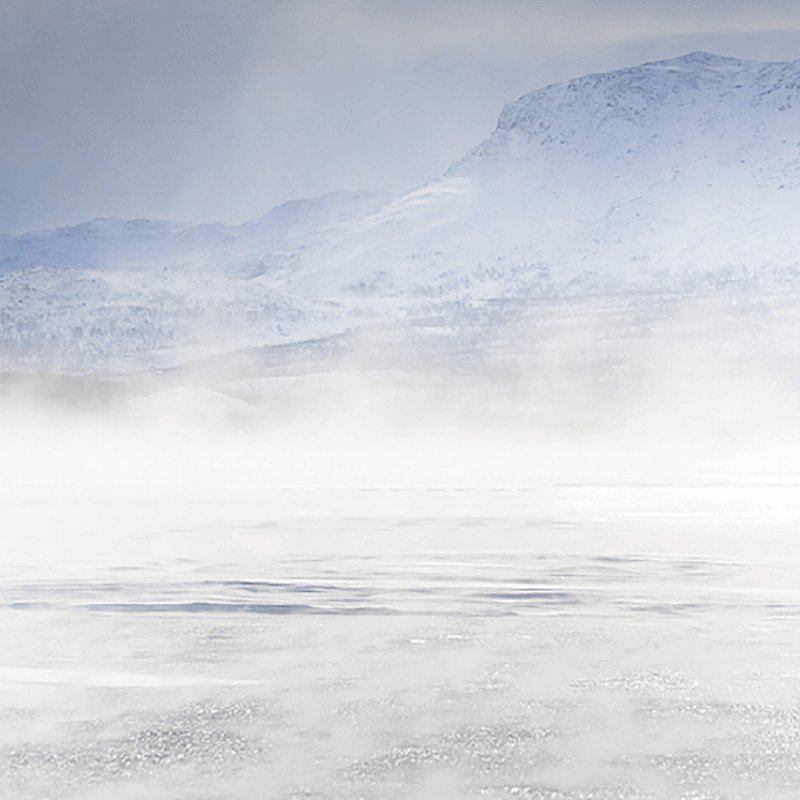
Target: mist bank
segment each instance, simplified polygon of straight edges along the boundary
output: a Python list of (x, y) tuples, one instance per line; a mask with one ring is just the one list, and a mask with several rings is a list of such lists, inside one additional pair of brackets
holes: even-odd
[(115, 379), (40, 375), (6, 376), (0, 408), (0, 502), (7, 573), (82, 574), (90, 569), (147, 563), (172, 572), (189, 551), (201, 563), (223, 563), (231, 552), (225, 531), (237, 531), (237, 543), (259, 558), (314, 552), (333, 559), (343, 552), (371, 557), (394, 552), (485, 549), (487, 540), (473, 537), (473, 525), (499, 519), (501, 534), (495, 548), (531, 534), (530, 520), (552, 533), (554, 546), (570, 547), (568, 534), (609, 548), (666, 553), (679, 546), (692, 553), (720, 539), (750, 557), (762, 547), (765, 530), (789, 546), (797, 522), (800, 481), (800, 411), (791, 373), (766, 362), (714, 359), (699, 347), (658, 364), (632, 361), (605, 372), (561, 362), (545, 371), (498, 363), (489, 371), (472, 372), (430, 367), (423, 371), (348, 369), (265, 376), (153, 374)]
[(300, 486), (343, 487), (515, 487), (559, 483), (707, 481), (718, 475), (754, 475), (789, 481), (800, 469), (800, 394), (794, 373), (780, 361), (721, 355), (699, 347), (677, 348), (657, 361), (630, 357), (626, 362), (581, 364), (566, 360), (526, 368), (520, 361), (498, 360), (480, 372), (429, 365), (417, 371), (357, 368), (265, 376), (199, 373), (146, 374), (115, 379), (34, 374), (3, 375), (0, 402), (1, 484), (4, 498), (147, 498), (239, 496), (265, 488)]

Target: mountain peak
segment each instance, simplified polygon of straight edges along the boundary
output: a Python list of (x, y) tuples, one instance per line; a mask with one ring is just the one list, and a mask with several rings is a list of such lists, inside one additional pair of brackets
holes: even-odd
[[(730, 56), (726, 56), (706, 51), (694, 51), (680, 56), (644, 63), (642, 67), (683, 65), (697, 67), (734, 67), (744, 65), (757, 65), (764, 62), (745, 60)], [(628, 69), (636, 69), (635, 66)]]
[(606, 72), (591, 74), (533, 91), (506, 106), (499, 118), (495, 137), (513, 135), (541, 141), (561, 140), (564, 136), (556, 135), (556, 128), (563, 132), (575, 127), (584, 140), (597, 138), (590, 131), (609, 124), (629, 124), (635, 127), (649, 126), (656, 130), (659, 122), (666, 124), (673, 119), (677, 110), (693, 105), (710, 111), (725, 105), (731, 113), (738, 114), (741, 109), (773, 106), (782, 110), (800, 102), (800, 62), (756, 62), (699, 51), (677, 57)]

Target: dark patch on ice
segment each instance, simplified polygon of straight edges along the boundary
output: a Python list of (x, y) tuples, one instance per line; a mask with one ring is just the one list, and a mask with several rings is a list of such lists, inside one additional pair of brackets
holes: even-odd
[(86, 604), (81, 607), (91, 611), (145, 613), (235, 613), (269, 615), (313, 614), (325, 615), (392, 614), (393, 610), (382, 607), (352, 607), (330, 608), (301, 604), (280, 604), (194, 601), (183, 603), (98, 603)]
[(503, 592), (493, 592), (475, 593), (475, 597), (495, 600), (510, 601), (526, 605), (577, 605), (583, 602), (579, 597), (572, 593), (560, 591), (542, 590), (544, 589), (534, 590), (521, 589), (519, 590), (510, 590)]

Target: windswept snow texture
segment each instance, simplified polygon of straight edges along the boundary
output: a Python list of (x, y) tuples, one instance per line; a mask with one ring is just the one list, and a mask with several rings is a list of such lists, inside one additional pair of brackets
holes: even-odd
[(101, 220), (75, 227), (0, 240), (0, 347), (6, 366), (40, 365), (80, 371), (128, 370), (188, 362), (199, 356), (249, 347), (323, 341), (339, 333), (367, 330), (424, 350), (453, 354), (520, 341), (517, 325), (536, 341), (541, 301), (577, 303), (575, 314), (590, 316), (597, 297), (614, 297), (624, 308), (609, 338), (643, 338), (674, 298), (729, 297), (731, 306), (756, 295), (768, 301), (746, 318), (744, 327), (762, 328), (774, 295), (792, 307), (800, 285), (800, 227), (795, 223), (800, 200), (800, 62), (763, 64), (695, 52), (687, 56), (575, 80), (529, 93), (504, 109), (494, 133), (435, 180), (402, 197), (345, 193), (279, 207), (259, 221), (235, 228)]
[(800, 779), (800, 688), (796, 522), (800, 508), (796, 474), (779, 482), (767, 475), (656, 486), (623, 484), (476, 488), (263, 488), (246, 502), (223, 483), (179, 504), (132, 499), (86, 505), (79, 502), (9, 503), (6, 517), (18, 532), (0, 568), (0, 796), (11, 799), (304, 800), (515, 800), (795, 800)]

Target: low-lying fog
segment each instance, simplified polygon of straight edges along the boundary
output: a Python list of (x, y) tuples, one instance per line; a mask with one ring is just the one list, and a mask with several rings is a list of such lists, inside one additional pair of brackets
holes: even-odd
[(630, 367), (558, 368), (530, 375), (502, 365), (480, 378), (465, 372), (349, 370), (254, 378), (172, 375), (108, 379), (7, 375), (0, 394), (1, 490), (7, 501), (135, 500), (139, 505), (152, 500), (249, 501), (268, 488), (522, 488), (563, 483), (704, 483), (718, 474), (781, 479), (800, 469), (800, 377), (756, 361), (722, 360), (686, 352), (664, 361), (658, 371)]
[(800, 776), (800, 689), (796, 524), (800, 521), (799, 394), (792, 374), (755, 359), (747, 364), (686, 351), (651, 369), (552, 369), (532, 374), (502, 363), (481, 377), (431, 368), (417, 373), (352, 370), (278, 377), (171, 375), (122, 380), (6, 375), (0, 407), (0, 643), (0, 796), (19, 798), (335, 798), (358, 797), (695, 798), (794, 797)]

